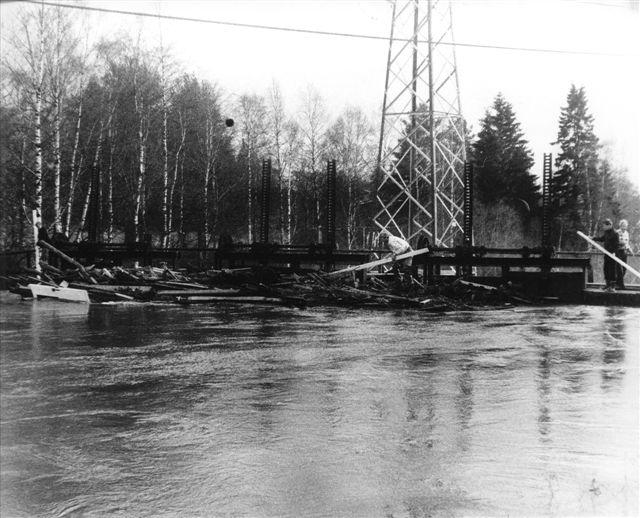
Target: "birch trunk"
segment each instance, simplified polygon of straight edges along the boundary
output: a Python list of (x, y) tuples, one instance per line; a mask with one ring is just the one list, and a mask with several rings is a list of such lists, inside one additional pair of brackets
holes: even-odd
[(292, 211), (292, 201), (291, 197), (292, 191), (292, 171), (290, 171), (287, 180), (287, 244), (291, 244), (291, 235), (292, 223), (291, 219)]
[(209, 185), (214, 162), (217, 155), (217, 147), (214, 151), (215, 129), (215, 122), (213, 118), (213, 114), (209, 113), (207, 116), (205, 132), (205, 165), (203, 190), (204, 206), (203, 237), (204, 247), (208, 246), (210, 229), (209, 221), (210, 219), (209, 196)]
[[(43, 61), (41, 57), (39, 69), (39, 81), (40, 85), (36, 87), (35, 91), (34, 132), (35, 160), (35, 175), (34, 182), (35, 186), (34, 195), (34, 209), (32, 212), (32, 220), (34, 232), (34, 253), (35, 269), (40, 271), (40, 249), (37, 245), (38, 237), (37, 235), (38, 229), (42, 224), (42, 165), (43, 161), (42, 150), (42, 97)], [(43, 40), (41, 37), (41, 56), (43, 51)]]
[(181, 246), (185, 246), (184, 223), (184, 160), (180, 167), (180, 188), (179, 211), (179, 218), (180, 222), (179, 229), (179, 234), (181, 242)]
[(352, 247), (353, 236), (354, 232), (354, 225), (355, 217), (354, 210), (353, 191), (352, 178), (349, 178), (348, 185), (348, 207), (347, 212), (348, 216), (347, 229), (347, 247), (350, 251)]
[(90, 178), (88, 186), (86, 195), (82, 210), (80, 222), (77, 231), (76, 237), (76, 241), (79, 241), (81, 238), (85, 228), (87, 215), (88, 213), (88, 208), (90, 203), (92, 188), (92, 182)]
[(140, 32), (138, 35), (138, 42), (136, 46), (136, 57), (133, 81), (134, 92), (133, 93), (135, 110), (139, 121), (137, 134), (139, 150), (138, 161), (138, 174), (134, 199), (134, 212), (133, 216), (134, 234), (134, 239), (137, 240), (140, 236), (140, 214), (142, 206), (142, 199), (145, 175), (145, 156), (146, 152), (145, 129), (145, 117), (144, 113), (145, 105), (143, 95), (140, 89), (138, 78), (140, 42)]
[(168, 225), (167, 223), (168, 232), (170, 233), (173, 227), (173, 216), (174, 196), (177, 179), (181, 153), (185, 142), (186, 134), (186, 129), (183, 124), (181, 115), (179, 115), (181, 131), (181, 140), (178, 148), (175, 154), (175, 158), (173, 174), (170, 189), (169, 196), (168, 219)]
[[(99, 189), (99, 185), (93, 185), (94, 178), (96, 178), (96, 174), (95, 172), (100, 166), (100, 161), (102, 153), (102, 147), (104, 132), (104, 119), (101, 119), (99, 132), (97, 137), (96, 150), (92, 166), (91, 177), (89, 181), (89, 186), (87, 199), (85, 201), (85, 207), (83, 207), (83, 221), (80, 228), (84, 230), (86, 222), (86, 217), (90, 201), (90, 193), (95, 189)], [(97, 212), (96, 217), (98, 217), (100, 208), (98, 203), (93, 209)], [(100, 191), (95, 193), (98, 201), (100, 198)], [(110, 121), (106, 124), (110, 125)]]
[(56, 233), (62, 233), (62, 228), (60, 206), (61, 206), (60, 199), (61, 164), (60, 154), (61, 136), (61, 109), (60, 92), (56, 93), (54, 112), (54, 121), (53, 125), (54, 129), (53, 149), (54, 161), (54, 228)]
[(112, 243), (114, 228), (113, 221), (114, 223), (113, 212), (113, 165), (114, 143), (112, 137), (112, 131), (109, 127), (108, 133), (110, 144), (109, 161), (107, 177), (108, 181), (107, 206), (107, 243)]
[(249, 243), (253, 243), (253, 228), (252, 224), (253, 208), (252, 200), (253, 194), (253, 181), (252, 160), (251, 145), (249, 145), (248, 152), (248, 235)]
[(20, 199), (20, 203), (23, 217), (19, 218), (20, 223), (19, 228), (19, 242), (24, 248), (25, 234), (24, 218), (27, 214), (26, 193), (26, 181), (24, 171), (25, 173), (25, 161), (26, 137), (23, 137), (21, 151), (20, 164), (21, 162), (20, 175), (21, 186)]
[(203, 233), (203, 239), (204, 247), (207, 246), (209, 230), (209, 177), (210, 171), (208, 162), (204, 174), (204, 188), (203, 192), (204, 204), (204, 210)]
[(161, 241), (161, 245), (163, 248), (167, 246), (167, 241), (169, 233), (169, 220), (168, 207), (169, 189), (168, 166), (167, 128), (167, 112), (164, 82), (164, 67), (163, 65), (162, 80), (162, 98), (163, 120), (162, 142), (163, 150), (163, 196), (162, 203), (163, 225), (163, 232)]
[[(44, 71), (44, 13), (42, 8), (40, 15), (40, 22), (41, 26), (40, 43), (39, 61), (37, 65), (37, 77), (34, 90), (35, 96), (34, 121), (34, 134), (35, 162), (34, 181), (35, 185), (34, 196), (34, 210), (33, 214), (35, 218), (32, 224), (42, 223), (42, 176), (43, 172), (42, 167), (43, 162), (42, 141), (42, 110)], [(39, 255), (38, 248), (36, 245), (36, 267), (39, 268)]]
[(320, 198), (318, 193), (318, 189), (316, 187), (315, 192), (316, 201), (315, 206), (315, 218), (317, 226), (317, 243), (323, 243), (322, 230), (322, 223), (320, 219)]
[(79, 146), (83, 102), (81, 98), (78, 110), (74, 142), (74, 146), (72, 152), (70, 166), (70, 179), (68, 196), (66, 206), (66, 218), (64, 228), (64, 232), (68, 237), (70, 234), (70, 229), (72, 210), (73, 199), (75, 191), (76, 183), (80, 168), (79, 166), (77, 173), (75, 169), (75, 164)]
[(142, 195), (144, 183), (145, 169), (145, 158), (146, 146), (144, 141), (143, 118), (141, 115), (138, 129), (139, 151), (139, 172), (137, 180), (134, 207), (134, 216), (133, 220), (134, 226), (134, 235), (137, 240), (140, 235), (139, 231), (140, 219), (140, 214), (142, 202)]

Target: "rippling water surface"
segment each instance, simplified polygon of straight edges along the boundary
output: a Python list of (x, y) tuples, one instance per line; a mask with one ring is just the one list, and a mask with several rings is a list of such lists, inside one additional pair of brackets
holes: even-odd
[(638, 512), (638, 350), (640, 343), (639, 309), (574, 306), (461, 313), (435, 316), (413, 311), (378, 311), (235, 306), (83, 305), (22, 301), (8, 294), (1, 297), (1, 486), (0, 513), (2, 517), (23, 516), (409, 516), (636, 516)]

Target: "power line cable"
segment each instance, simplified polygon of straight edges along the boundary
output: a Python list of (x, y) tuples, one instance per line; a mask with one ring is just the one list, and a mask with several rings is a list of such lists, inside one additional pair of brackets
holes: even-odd
[[(137, 11), (129, 11), (58, 3), (36, 0), (21, 0), (27, 3), (106, 13), (127, 15), (181, 21), (203, 23), (227, 26), (308, 34), (326, 36), (355, 38), (388, 41), (389, 37), (383, 36), (318, 30), (234, 22), (180, 16), (166, 15)], [(633, 57), (639, 54), (616, 53), (560, 49), (538, 48), (516, 47), (473, 43), (449, 42), (440, 42), (439, 45), (443, 45), (461, 47), (544, 53), (618, 57)], [(413, 41), (412, 39), (394, 38), (394, 41)], [(417, 40), (421, 43), (429, 43), (425, 40)]]

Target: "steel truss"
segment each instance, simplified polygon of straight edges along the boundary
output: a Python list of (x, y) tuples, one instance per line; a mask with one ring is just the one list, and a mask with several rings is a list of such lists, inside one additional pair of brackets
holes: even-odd
[(466, 160), (466, 130), (461, 111), (452, 27), (451, 6), (447, 0), (395, 0), (393, 9), (382, 116), (378, 160), (379, 181), (376, 195), (381, 208), (375, 217), (376, 226), (409, 240), (414, 246), (421, 236), (427, 236), (431, 243), (440, 246), (452, 246), (458, 242), (462, 233), (464, 206), (464, 164)]

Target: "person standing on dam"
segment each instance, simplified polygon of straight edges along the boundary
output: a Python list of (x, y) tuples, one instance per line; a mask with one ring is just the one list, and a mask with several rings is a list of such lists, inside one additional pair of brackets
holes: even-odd
[[(625, 263), (627, 263), (628, 254), (633, 254), (630, 244), (628, 229), (628, 221), (625, 219), (621, 219), (617, 231), (619, 239), (619, 246), (615, 253), (618, 258)], [(626, 272), (626, 268), (619, 264), (617, 264), (616, 287), (619, 289), (625, 289), (624, 278)]]
[[(608, 252), (615, 255), (618, 250), (620, 241), (618, 233), (613, 228), (613, 224), (610, 219), (606, 219), (603, 223), (603, 228), (604, 232), (601, 236), (593, 237), (592, 240), (602, 242), (605, 249)], [(612, 258), (605, 254), (603, 259), (604, 261), (603, 266), (605, 282), (605, 291), (614, 291), (616, 286), (617, 270), (618, 265), (616, 263)]]

